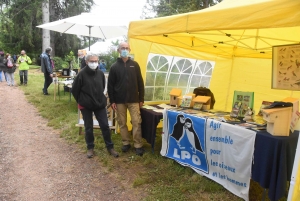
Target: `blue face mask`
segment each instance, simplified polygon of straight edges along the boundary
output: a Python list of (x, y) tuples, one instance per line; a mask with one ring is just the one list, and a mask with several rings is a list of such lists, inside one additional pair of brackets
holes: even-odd
[(123, 58), (127, 58), (129, 54), (129, 51), (127, 50), (121, 50), (120, 56)]

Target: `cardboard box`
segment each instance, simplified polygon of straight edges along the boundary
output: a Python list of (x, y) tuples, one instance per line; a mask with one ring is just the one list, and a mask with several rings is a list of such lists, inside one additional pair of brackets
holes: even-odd
[(193, 99), (193, 106), (195, 102), (196, 103), (200, 103), (202, 104), (202, 108), (200, 109), (205, 110), (209, 110), (210, 108), (211, 101), (211, 97), (209, 96), (197, 96), (197, 97)]
[(271, 134), (275, 136), (289, 136), (290, 130), (291, 117), (292, 111), (292, 107), (280, 107), (282, 108), (262, 109), (263, 117), (263, 119), (267, 121), (267, 131)]
[(174, 105), (174, 106), (178, 105), (178, 100), (176, 99), (180, 96), (181, 96), (182, 91), (183, 90), (174, 88), (170, 91), (169, 96), (170, 94), (170, 105)]

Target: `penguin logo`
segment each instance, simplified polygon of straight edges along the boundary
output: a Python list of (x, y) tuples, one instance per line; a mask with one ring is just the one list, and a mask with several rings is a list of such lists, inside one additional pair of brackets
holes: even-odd
[(203, 153), (203, 149), (201, 145), (200, 140), (197, 134), (194, 129), (192, 121), (190, 118), (186, 118), (185, 120), (185, 124), (184, 126), (185, 130), (188, 140), (190, 143), (191, 145), (191, 149), (195, 155), (197, 150), (202, 153)]
[(173, 132), (171, 135), (174, 139), (175, 138), (180, 149), (184, 149), (186, 147), (182, 147), (180, 144), (180, 142), (184, 135), (184, 131), (185, 119), (183, 115), (182, 114), (178, 114), (180, 115), (177, 115), (177, 120), (175, 124), (174, 123)]
[(193, 124), (191, 119), (189, 118), (185, 118), (182, 114), (178, 114), (180, 115), (177, 115), (177, 120), (173, 128), (173, 133), (170, 135), (175, 139), (176, 139), (178, 145), (180, 149), (185, 149), (185, 147), (181, 146), (180, 142), (184, 136), (185, 135), (186, 135), (188, 140), (191, 145), (191, 147), (192, 151), (195, 155), (197, 150), (202, 153), (203, 153), (203, 149), (200, 142), (199, 138), (193, 127)]

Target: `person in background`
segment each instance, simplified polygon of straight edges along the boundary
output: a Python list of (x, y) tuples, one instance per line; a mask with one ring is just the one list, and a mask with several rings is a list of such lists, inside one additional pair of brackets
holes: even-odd
[(11, 58), (11, 56), (8, 52), (6, 55), (6, 62), (5, 60), (6, 69), (7, 85), (10, 86), (14, 86), (14, 73), (16, 69), (16, 66), (15, 66), (13, 58)]
[(83, 69), (86, 65), (85, 57), (83, 53), (84, 52), (79, 51), (78, 54), (79, 59), (81, 59), (80, 64), (80, 69)]
[(99, 69), (103, 72), (106, 72), (106, 65), (103, 59), (102, 59), (99, 65)]
[(111, 139), (111, 133), (108, 122), (106, 106), (107, 106), (107, 99), (104, 94), (105, 84), (105, 77), (103, 72), (98, 69), (98, 57), (95, 53), (89, 52), (86, 56), (85, 60), (87, 66), (80, 71), (76, 77), (73, 83), (72, 88), (72, 93), (75, 99), (82, 114), (84, 122), (85, 132), (85, 139), (87, 146), (87, 157), (92, 158), (94, 154), (94, 147), (93, 120), (93, 114), (94, 114), (99, 124), (108, 153), (117, 158), (119, 155), (114, 149), (114, 145)]
[(14, 63), (16, 63), (17, 59), (17, 55), (15, 54), (12, 56)]
[(48, 87), (50, 86), (53, 81), (53, 68), (52, 63), (50, 57), (50, 56), (52, 49), (53, 48), (49, 47), (40, 55), (41, 61), (41, 70), (44, 74), (44, 88), (42, 90), (44, 95), (49, 95), (48, 91)]
[(20, 84), (21, 85), (22, 85), (26, 86), (28, 81), (28, 76), (29, 64), (33, 63), (32, 62), (29, 56), (27, 56), (25, 50), (22, 50), (21, 53), (22, 54), (18, 57), (17, 62), (19, 65)]
[(142, 141), (141, 122), (140, 107), (142, 107), (144, 100), (144, 84), (139, 64), (128, 57), (130, 50), (129, 44), (125, 42), (119, 43), (118, 51), (121, 57), (117, 59), (117, 60), (111, 67), (108, 78), (108, 90), (109, 100), (111, 104), (112, 109), (116, 111), (117, 115), (117, 120), (119, 125), (123, 144), (122, 149), (123, 152), (127, 152), (131, 148), (130, 141), (130, 136), (128, 132), (127, 121), (127, 110), (129, 110), (131, 118), (132, 126), (132, 131), (135, 150), (137, 155), (143, 156), (144, 152)]
[(5, 78), (5, 73), (6, 69), (5, 62), (4, 54), (0, 54), (0, 81), (1, 83), (4, 78), (2, 77), (2, 73), (3, 71), (3, 75)]

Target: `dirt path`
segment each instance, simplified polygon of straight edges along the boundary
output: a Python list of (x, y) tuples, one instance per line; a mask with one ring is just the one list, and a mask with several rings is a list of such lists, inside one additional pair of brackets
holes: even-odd
[(18, 87), (8, 87), (5, 82), (0, 82), (0, 201), (7, 201), (13, 200), (24, 201), (34, 201), (38, 200), (42, 201), (53, 200), (74, 200), (78, 201), (97, 200), (105, 201), (120, 200), (142, 200), (142, 194), (130, 187), (122, 184), (111, 174), (106, 171), (97, 160), (97, 158), (87, 159), (85, 154), (75, 145), (71, 145), (59, 137), (58, 131), (46, 126), (47, 121), (40, 116), (36, 108), (26, 101), (24, 94)]

